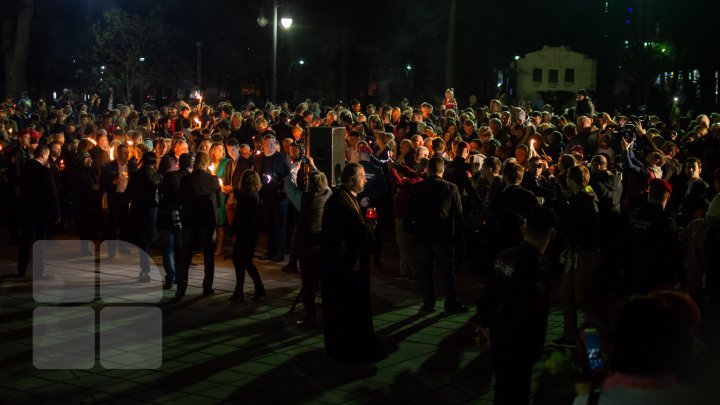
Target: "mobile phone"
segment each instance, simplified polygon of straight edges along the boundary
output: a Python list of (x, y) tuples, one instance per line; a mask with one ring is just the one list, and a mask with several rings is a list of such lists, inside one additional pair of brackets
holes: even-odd
[(604, 360), (602, 354), (601, 339), (597, 330), (593, 328), (585, 328), (582, 333), (582, 339), (586, 365), (588, 370), (592, 373), (596, 373), (602, 371), (604, 368)]

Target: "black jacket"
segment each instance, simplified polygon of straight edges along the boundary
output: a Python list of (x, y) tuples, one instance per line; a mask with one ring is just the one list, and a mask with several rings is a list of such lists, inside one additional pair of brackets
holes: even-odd
[(629, 260), (627, 271), (628, 280), (626, 280), (633, 292), (646, 293), (656, 285), (672, 283), (682, 276), (683, 270), (681, 259), (681, 249), (678, 235), (678, 231), (673, 215), (664, 210), (660, 204), (648, 202), (633, 211), (630, 217), (629, 230), (629, 237), (632, 242), (627, 245), (627, 252), (626, 256)]
[(184, 229), (191, 228), (206, 228), (210, 227), (214, 228), (216, 224), (215, 213), (221, 193), (219, 181), (217, 177), (204, 170), (196, 169), (190, 174), (181, 179), (180, 184), (181, 216), (182, 225)]
[(290, 163), (286, 155), (276, 151), (272, 156), (256, 155), (253, 168), (260, 176), (263, 185), (259, 193), (260, 196), (263, 201), (277, 201), (286, 197), (283, 191), (284, 179), (290, 172)]
[(459, 191), (456, 185), (436, 176), (431, 176), (423, 181), (415, 184), (410, 188), (408, 211), (404, 219), (404, 228), (408, 231), (414, 233), (416, 240), (420, 242), (442, 244), (453, 244), (456, 233), (456, 228), (462, 225), (463, 213)]
[(23, 167), (20, 177), (20, 183), (22, 195), (22, 201), (23, 219), (28, 220), (40, 220), (45, 222), (54, 223), (60, 218), (60, 213), (59, 200), (53, 177), (50, 169), (34, 159), (27, 162)]
[(383, 169), (369, 161), (363, 161), (365, 160), (359, 162), (365, 170), (367, 182), (364, 189), (356, 198), (361, 202), (367, 198), (368, 207), (376, 207), (386, 194), (387, 190), (387, 181)]
[(319, 246), (322, 242), (322, 219), (325, 205), (327, 201), (332, 194), (331, 190), (328, 188), (322, 191), (313, 193), (309, 192), (303, 192), (302, 196), (297, 228), (298, 235), (296, 239), (299, 247), (314, 246)]
[[(100, 182), (102, 190), (108, 194), (112, 194), (116, 193), (117, 187), (113, 184), (113, 180), (117, 179), (120, 175), (119, 170), (119, 165), (116, 159), (108, 163), (103, 167), (101, 171)], [(128, 176), (131, 176), (137, 169), (136, 163), (132, 161), (128, 161), (127, 165), (128, 167)]]
[(130, 203), (130, 212), (142, 215), (146, 213), (150, 210), (159, 206), (159, 195), (158, 190), (162, 180), (162, 176), (151, 166), (144, 166), (130, 175), (127, 187), (125, 192), (129, 199)]
[(598, 199), (598, 207), (601, 218), (606, 219), (621, 214), (622, 193), (623, 189), (621, 177), (607, 171), (603, 171), (592, 175), (590, 179), (590, 185), (593, 189)]
[(547, 274), (548, 262), (537, 248), (522, 241), (519, 245), (498, 254), (486, 288), (486, 292), (481, 302), (481, 324), (490, 328), (491, 338), (495, 341), (505, 341), (504, 346), (510, 348), (531, 362), (537, 361), (542, 353), (546, 336), (549, 301), (548, 276)]
[(169, 230), (175, 229), (179, 224), (177, 214), (172, 212), (181, 210), (181, 200), (179, 191), (181, 179), (191, 173), (185, 169), (181, 169), (176, 171), (170, 172), (164, 175), (159, 190), (160, 198), (157, 222), (158, 229)]
[(518, 185), (506, 186), (500, 195), (493, 201), (491, 222), (494, 227), (498, 245), (502, 250), (513, 246), (519, 243), (522, 239), (522, 226), (531, 208), (538, 204), (534, 194), (530, 191)]
[(599, 244), (599, 229), (600, 225), (599, 218), (598, 200), (596, 195), (590, 192), (582, 191), (575, 194), (570, 198), (569, 203), (565, 218), (564, 234), (567, 247), (576, 250), (586, 251), (598, 248)]

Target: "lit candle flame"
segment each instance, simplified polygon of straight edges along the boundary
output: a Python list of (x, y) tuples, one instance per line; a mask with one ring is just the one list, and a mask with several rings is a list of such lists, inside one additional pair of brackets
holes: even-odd
[(223, 180), (222, 178), (218, 178), (219, 182), (221, 188), (224, 187)]
[(215, 170), (214, 164), (210, 164), (208, 167), (208, 170), (212, 173), (214, 174)]
[(196, 117), (195, 119), (194, 117), (194, 122), (199, 126), (201, 125), (201, 121)]
[(12, 134), (13, 130), (12, 128), (9, 128), (8, 131), (9, 134)]
[(114, 156), (115, 146), (113, 145), (109, 150), (109, 156), (111, 161), (115, 160)]
[(132, 140), (128, 140), (127, 143), (130, 147), (131, 146), (134, 144)]
[(97, 144), (96, 140), (95, 140), (91, 138), (86, 138), (89, 139), (92, 144), (93, 142), (93, 145), (97, 145)]

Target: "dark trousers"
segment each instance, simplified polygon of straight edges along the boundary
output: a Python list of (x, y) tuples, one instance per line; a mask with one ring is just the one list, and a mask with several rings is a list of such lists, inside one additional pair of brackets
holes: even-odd
[(182, 247), (181, 262), (177, 269), (177, 295), (184, 295), (188, 284), (188, 275), (190, 263), (195, 249), (202, 249), (204, 258), (204, 270), (203, 289), (208, 290), (212, 288), (214, 277), (214, 252), (215, 246), (213, 242), (212, 237), (214, 230), (213, 226), (198, 228), (188, 228), (183, 230), (182, 237)]
[(128, 228), (129, 202), (124, 193), (108, 193), (108, 211), (107, 221), (104, 234), (104, 238), (107, 242), (109, 256), (115, 256), (116, 241), (129, 241)]
[(531, 383), (533, 363), (529, 356), (525, 356), (518, 352), (524, 348), (507, 342), (507, 339), (499, 339), (491, 336), (491, 352), (492, 366), (495, 378), (494, 389), (495, 396), (494, 401), (494, 405), (517, 405), (528, 404), (531, 391)]
[(265, 224), (267, 235), (267, 255), (271, 257), (278, 257), (283, 256), (286, 244), (286, 238), (288, 201), (286, 197), (282, 199), (274, 201), (270, 199), (264, 200), (262, 206), (263, 217)]
[(435, 297), (433, 275), (433, 261), (441, 276), (445, 299), (445, 309), (457, 305), (457, 301), (455, 293), (453, 265), (454, 259), (454, 246), (451, 244), (438, 244), (426, 242), (417, 242), (418, 268), (418, 276), (421, 286), (423, 294), (423, 303), (425, 306), (434, 307), (435, 303)]
[[(18, 253), (18, 274), (22, 276), (26, 274), (29, 257), (35, 243), (35, 249), (36, 257), (42, 259), (43, 255), (43, 247), (44, 241), (49, 237), (50, 223), (39, 219), (37, 220), (25, 222), (20, 229), (20, 235)], [(33, 262), (33, 277), (43, 276), (44, 272), (44, 264), (42, 260), (38, 260)]]
[(264, 293), (264, 287), (257, 268), (252, 262), (257, 242), (257, 238), (247, 240), (237, 237), (235, 241), (232, 258), (236, 277), (236, 281), (235, 294), (243, 294), (244, 280), (246, 271), (254, 282), (255, 293)]
[(155, 238), (155, 233), (157, 217), (157, 206), (141, 213), (132, 213), (130, 216), (133, 222), (134, 232), (134, 238), (135, 244), (145, 253), (140, 255), (141, 273), (149, 273), (150, 269), (150, 263), (149, 250)]
[(316, 317), (315, 298), (317, 281), (319, 280), (319, 274), (321, 263), (321, 250), (320, 246), (305, 246), (298, 249), (302, 287), (301, 288), (303, 305), (305, 309), (305, 316), (304, 320), (307, 322), (314, 322)]

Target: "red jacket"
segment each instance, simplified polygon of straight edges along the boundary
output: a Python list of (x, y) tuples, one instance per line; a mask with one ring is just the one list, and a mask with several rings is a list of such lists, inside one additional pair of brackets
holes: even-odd
[(409, 191), (412, 185), (422, 181), (423, 178), (415, 174), (411, 169), (406, 166), (400, 166), (400, 168), (407, 177), (400, 174), (396, 168), (390, 168), (390, 179), (397, 193), (393, 207), (393, 213), (396, 218), (403, 218), (407, 212), (409, 201)]

